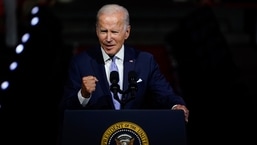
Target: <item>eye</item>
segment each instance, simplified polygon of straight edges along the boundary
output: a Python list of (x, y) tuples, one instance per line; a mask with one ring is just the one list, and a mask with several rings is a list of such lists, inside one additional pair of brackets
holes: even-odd
[(116, 34), (120, 32), (117, 31), (112, 31), (112, 33)]
[(105, 30), (100, 30), (101, 33), (107, 33), (109, 31)]

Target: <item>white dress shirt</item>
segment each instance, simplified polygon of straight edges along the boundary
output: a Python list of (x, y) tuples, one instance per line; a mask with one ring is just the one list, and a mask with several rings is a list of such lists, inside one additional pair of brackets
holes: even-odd
[[(116, 62), (116, 64), (118, 68), (119, 72), (118, 71), (119, 75), (119, 79), (120, 89), (123, 90), (123, 70), (124, 54), (124, 45), (123, 45), (119, 52), (115, 55), (117, 57)], [(110, 85), (111, 85), (111, 83), (109, 79), (110, 79), (110, 69), (109, 69), (111, 64), (111, 60), (110, 56), (107, 55), (103, 49), (101, 49), (103, 57), (105, 64), (105, 70), (107, 79)], [(78, 98), (81, 104), (84, 106), (87, 104), (91, 97), (87, 98), (82, 97), (81, 93), (81, 89), (78, 93)], [(117, 106), (118, 106), (117, 101), (113, 98), (114, 105)], [(119, 107), (115, 108), (118, 109), (119, 109)]]

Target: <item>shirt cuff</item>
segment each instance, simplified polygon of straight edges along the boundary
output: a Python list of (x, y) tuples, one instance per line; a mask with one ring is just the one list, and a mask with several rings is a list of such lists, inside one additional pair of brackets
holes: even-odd
[(175, 105), (171, 108), (172, 110), (176, 108), (175, 107), (179, 106), (177, 104)]
[(81, 93), (81, 89), (80, 89), (77, 95), (78, 95), (78, 98), (82, 106), (86, 106), (89, 101), (91, 97), (91, 94), (89, 98), (84, 98)]

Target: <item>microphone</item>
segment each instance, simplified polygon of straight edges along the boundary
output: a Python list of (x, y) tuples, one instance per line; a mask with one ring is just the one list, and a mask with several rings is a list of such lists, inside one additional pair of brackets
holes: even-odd
[(134, 71), (130, 71), (128, 74), (129, 88), (131, 95), (131, 99), (135, 97), (135, 94), (138, 89), (137, 83), (136, 80), (137, 82), (137, 77), (138, 77), (136, 72)]
[(121, 102), (118, 96), (118, 92), (122, 91), (120, 89), (119, 83), (118, 85), (119, 79), (119, 75), (117, 71), (112, 71), (110, 74), (110, 80), (111, 84), (110, 89), (111, 90), (113, 94), (115, 99), (119, 102), (121, 103)]
[(136, 84), (137, 79), (137, 75), (135, 71), (130, 71), (128, 74), (128, 80), (130, 84)]
[(110, 82), (113, 84), (118, 84), (119, 80), (119, 75), (117, 71), (112, 71), (110, 74)]

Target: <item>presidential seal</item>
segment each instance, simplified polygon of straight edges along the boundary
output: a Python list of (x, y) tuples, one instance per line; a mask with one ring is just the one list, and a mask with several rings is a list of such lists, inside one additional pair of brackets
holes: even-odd
[(101, 140), (101, 145), (149, 145), (149, 141), (147, 135), (143, 129), (138, 125), (134, 123), (125, 121), (121, 121), (123, 122), (118, 122), (110, 126), (104, 133)]

